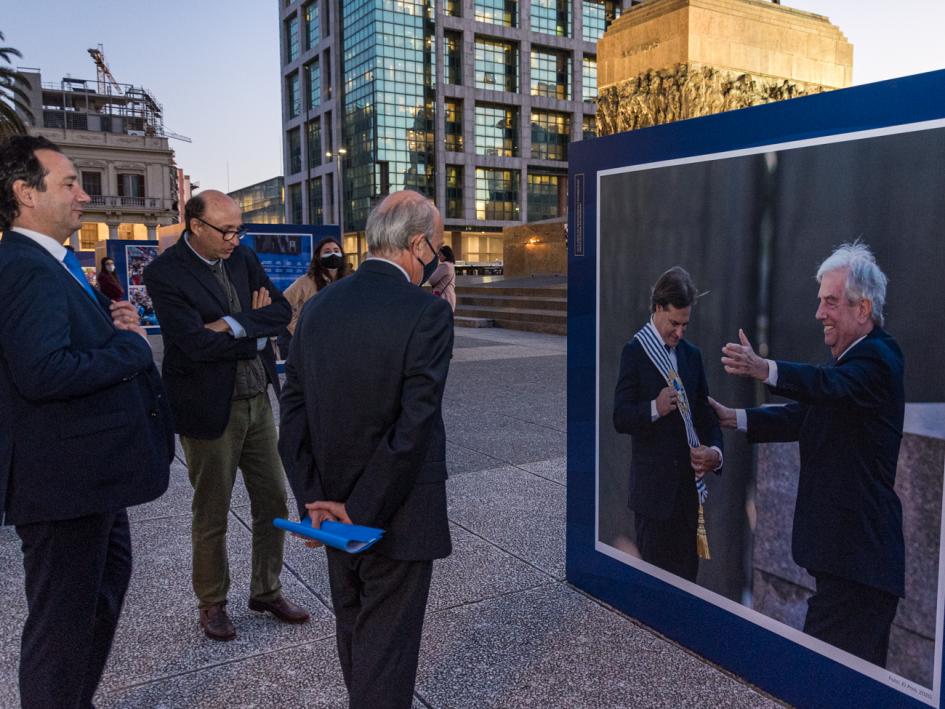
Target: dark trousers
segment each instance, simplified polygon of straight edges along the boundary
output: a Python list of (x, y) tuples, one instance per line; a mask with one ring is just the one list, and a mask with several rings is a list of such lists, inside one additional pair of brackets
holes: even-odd
[(808, 600), (808, 610), (803, 628), (804, 632), (881, 667), (885, 667), (891, 626), (896, 614), (899, 598), (893, 594), (826, 573), (812, 572), (816, 581), (816, 591)]
[(422, 628), (432, 571), (432, 561), (397, 561), (372, 553), (361, 556), (328, 549), (327, 554), (332, 599), (336, 620), (338, 654), (349, 696), (350, 709), (407, 709), (412, 705)]
[(15, 528), (22, 542), (26, 597), (29, 613), (23, 629), (19, 673), (20, 703), (24, 709), (85, 709), (90, 707), (108, 657), (132, 571), (132, 558), (128, 519), (125, 510), (68, 520), (21, 525)]
[(678, 490), (672, 512), (668, 519), (662, 520), (649, 517), (637, 511), (634, 516), (636, 544), (643, 560), (690, 581), (695, 582), (698, 570), (698, 560), (696, 538), (698, 511), (698, 501), (694, 484), (690, 481), (687, 486)]

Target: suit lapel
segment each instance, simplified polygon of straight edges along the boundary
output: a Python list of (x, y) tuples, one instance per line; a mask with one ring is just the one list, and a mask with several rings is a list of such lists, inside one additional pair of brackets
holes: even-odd
[(224, 313), (229, 311), (226, 295), (206, 263), (199, 258), (184, 241), (183, 235), (173, 248), (177, 249), (176, 255), (186, 270), (200, 286), (204, 289), (217, 301)]
[(88, 294), (85, 290), (65, 268), (44, 248), (31, 239), (11, 229), (4, 237), (3, 243), (7, 243), (11, 246), (16, 246), (34, 249), (43, 254), (48, 259), (53, 271), (66, 290), (73, 289), (71, 292), (81, 301), (90, 303), (95, 310), (113, 326), (109, 308), (102, 299), (111, 304), (100, 292), (93, 288), (94, 301), (90, 299)]

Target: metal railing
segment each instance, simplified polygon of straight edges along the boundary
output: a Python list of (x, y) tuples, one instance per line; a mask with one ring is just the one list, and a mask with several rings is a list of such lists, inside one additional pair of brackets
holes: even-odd
[(136, 210), (172, 210), (172, 200), (163, 198), (141, 197), (118, 196), (106, 195), (91, 195), (91, 199), (90, 206), (95, 207), (122, 208)]

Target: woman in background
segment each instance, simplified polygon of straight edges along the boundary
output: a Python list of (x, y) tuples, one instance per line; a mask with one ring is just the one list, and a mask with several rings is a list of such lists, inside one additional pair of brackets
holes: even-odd
[(455, 282), (455, 257), (450, 246), (443, 244), (438, 252), (439, 265), (430, 277), (430, 281), (434, 294), (446, 300), (454, 312), (456, 307)]
[(124, 297), (124, 291), (115, 273), (115, 265), (113, 259), (106, 256), (101, 261), (100, 269), (97, 275), (97, 284), (100, 291), (112, 301), (121, 301)]
[(340, 243), (332, 236), (321, 239), (316, 246), (313, 258), (305, 275), (301, 276), (284, 291), (284, 295), (292, 307), (292, 317), (287, 328), (290, 335), (294, 334), (303, 305), (318, 292), (331, 283), (347, 275), (348, 269)]

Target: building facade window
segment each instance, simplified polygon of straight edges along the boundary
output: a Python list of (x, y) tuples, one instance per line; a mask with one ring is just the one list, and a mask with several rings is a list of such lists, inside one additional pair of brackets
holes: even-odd
[(517, 157), (519, 153), (519, 142), (518, 138), (519, 128), (518, 111), (517, 107), (481, 104), (477, 104), (475, 108), (475, 140), (476, 154), (507, 157)]
[(463, 215), (463, 166), (457, 165), (446, 165), (446, 218), (462, 219)]
[(462, 0), (445, 0), (444, 5), (444, 10), (445, 14), (455, 17), (462, 17)]
[(82, 186), (83, 190), (90, 196), (100, 196), (103, 194), (102, 189), (102, 173), (99, 171), (87, 171), (83, 170), (81, 174)]
[(568, 157), (568, 145), (570, 141), (571, 121), (570, 114), (546, 111), (533, 110), (531, 120), (531, 158), (536, 159), (567, 161)]
[(302, 164), (301, 143), (300, 130), (297, 128), (287, 132), (287, 148), (289, 174), (296, 174), (302, 170)]
[(500, 235), (492, 236), (485, 234), (463, 237), (463, 259), (466, 263), (477, 264), (490, 264), (501, 263), (503, 259), (503, 239)]
[(321, 99), (321, 72), (318, 59), (316, 59), (305, 66), (306, 83), (308, 92), (307, 103), (308, 110), (314, 110), (320, 105)]
[(601, 38), (608, 27), (621, 14), (621, 2), (617, 0), (581, 0), (583, 28), (582, 35), (585, 41), (596, 42)]
[(530, 27), (533, 32), (539, 32), (556, 36), (567, 37), (571, 36), (571, 0), (531, 0), (530, 19)]
[(118, 195), (122, 197), (131, 198), (139, 198), (143, 200), (145, 196), (145, 185), (144, 176), (140, 174), (122, 173), (117, 174), (118, 186)]
[(288, 191), (289, 201), (289, 215), (291, 224), (303, 224), (302, 183), (296, 183), (296, 184), (289, 185)]
[(290, 63), (294, 61), (298, 58), (300, 52), (299, 19), (297, 14), (286, 20), (285, 24), (286, 42), (286, 48), (287, 62)]
[(296, 118), (301, 112), (301, 102), (299, 73), (296, 71), (286, 78), (286, 98), (288, 119)]
[(310, 49), (318, 44), (321, 38), (321, 33), (319, 11), (319, 4), (320, 0), (316, 0), (305, 6), (303, 11), (305, 22), (305, 45), (306, 49)]
[(582, 59), (582, 100), (586, 102), (593, 101), (597, 98), (598, 94), (597, 89), (597, 64), (596, 57), (585, 55)]
[(519, 66), (519, 52), (517, 44), (495, 40), (477, 39), (475, 45), (475, 74), (476, 88), (512, 92), (518, 92)]
[(449, 98), (444, 101), (445, 125), (444, 136), (445, 150), (455, 152), (463, 152), (463, 104), (462, 100)]
[(444, 32), (445, 55), (446, 83), (456, 85), (462, 85), (462, 36), (460, 32)]
[(476, 168), (476, 186), (475, 190), (476, 220), (494, 220), (513, 221), (519, 219), (520, 210), (519, 205), (519, 188), (520, 172), (516, 170), (485, 168)]
[(322, 187), (322, 177), (315, 177), (309, 181), (309, 223), (316, 225), (324, 224), (324, 213)]
[(85, 251), (95, 250), (97, 244), (99, 240), (99, 223), (82, 223), (80, 227), (79, 234), (80, 250)]
[(306, 124), (307, 155), (308, 159), (307, 163), (309, 170), (322, 164), (321, 117), (317, 117)]
[(474, 16), (476, 21), (511, 27), (518, 27), (518, 4), (516, 0), (475, 0)]
[(571, 58), (570, 53), (548, 49), (532, 48), (531, 53), (531, 96), (542, 96), (564, 100), (571, 100)]
[(584, 115), (582, 123), (582, 138), (585, 140), (598, 137), (595, 115)]
[(566, 187), (567, 183), (567, 174), (534, 174), (530, 172), (527, 177), (527, 195), (528, 217), (529, 222), (564, 216), (565, 212), (567, 195)]

